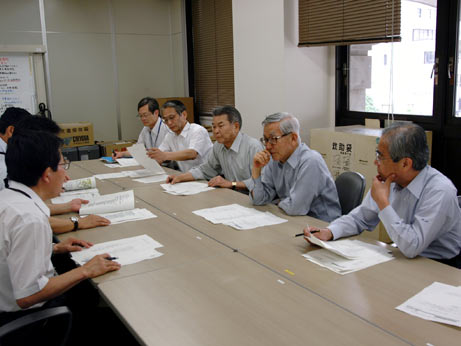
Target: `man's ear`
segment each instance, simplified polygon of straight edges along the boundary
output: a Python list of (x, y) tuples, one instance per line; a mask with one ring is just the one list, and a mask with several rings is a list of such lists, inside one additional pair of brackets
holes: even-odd
[(404, 158), (402, 161), (402, 167), (405, 169), (411, 169), (412, 167), (413, 160), (410, 158)]
[(14, 131), (14, 127), (15, 126), (11, 125), (7, 127), (5, 131), (5, 134), (8, 139), (12, 137)]
[(184, 117), (187, 121), (187, 111), (183, 111), (181, 114), (181, 116), (185, 116)]
[(49, 183), (50, 181), (50, 176), (52, 172), (52, 171), (51, 167), (47, 167), (49, 168), (46, 168), (44, 172), (42, 173), (41, 180), (45, 182), (45, 183)]
[(294, 132), (292, 132), (292, 142), (294, 143), (298, 143), (298, 134)]

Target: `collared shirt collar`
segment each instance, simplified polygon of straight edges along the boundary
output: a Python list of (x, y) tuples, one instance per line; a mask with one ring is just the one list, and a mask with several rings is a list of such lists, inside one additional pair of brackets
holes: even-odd
[(290, 156), (286, 162), (287, 163), (294, 169), (297, 165), (299, 161), (299, 158), (301, 150), (303, 143), (300, 143), (295, 150)]
[(0, 139), (0, 150), (1, 152), (5, 152), (6, 153), (7, 148), (7, 144), (1, 137)]
[(411, 181), (409, 185), (405, 188), (417, 198), (419, 199), (420, 196), (425, 185), (426, 176), (427, 176), (429, 168), (427, 167), (430, 167), (426, 165), (426, 167), (421, 170), (415, 178)]
[(186, 122), (186, 124), (179, 135), (180, 136), (184, 137), (185, 139), (187, 136), (187, 134), (189, 130), (191, 125), (190, 124), (189, 122)]
[(233, 151), (237, 153), (238, 153), (239, 149), (242, 139), (242, 135), (240, 131), (239, 131), (238, 135), (237, 135), (232, 144), (230, 148), (228, 149)]
[(21, 183), (15, 181), (9, 180), (8, 183), (10, 187), (16, 189), (20, 190), (24, 192), (31, 197), (31, 198), (40, 210), (48, 217), (50, 216), (50, 210), (40, 197), (29, 187)]

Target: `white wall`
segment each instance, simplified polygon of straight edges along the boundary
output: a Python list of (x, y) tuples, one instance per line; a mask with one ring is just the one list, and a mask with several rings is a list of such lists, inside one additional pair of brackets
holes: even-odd
[(325, 47), (315, 48), (297, 47), (298, 39), (298, 0), (233, 0), (234, 52), (235, 96), (236, 107), (240, 110), (244, 119), (243, 131), (256, 138), (261, 137), (262, 131), (261, 122), (267, 114), (282, 111), (292, 112), (300, 121), (302, 139), (308, 143), (309, 128), (329, 127), (334, 125), (334, 49)]

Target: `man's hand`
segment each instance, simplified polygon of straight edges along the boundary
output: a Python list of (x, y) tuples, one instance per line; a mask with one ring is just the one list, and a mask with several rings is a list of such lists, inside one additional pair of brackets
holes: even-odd
[(167, 160), (168, 160), (167, 155), (166, 153), (162, 151), (157, 148), (152, 148), (147, 150), (147, 155), (152, 159), (154, 159), (160, 164)]
[(74, 237), (70, 237), (54, 245), (53, 249), (53, 253), (56, 254), (72, 252), (77, 251), (81, 251), (83, 247), (84, 248), (88, 248), (92, 246), (94, 244)]
[(113, 271), (120, 269), (121, 265), (118, 263), (111, 260), (105, 259), (111, 256), (107, 253), (104, 254), (95, 256), (89, 261), (82, 266), (83, 269), (87, 278), (93, 278), (104, 274), (108, 272)]
[(376, 176), (373, 180), (371, 188), (371, 196), (378, 206), (380, 210), (384, 209), (386, 207), (390, 204), (389, 199), (390, 190), (390, 186), (395, 178), (395, 174), (390, 174), (384, 182), (380, 180), (380, 176)]
[(212, 187), (231, 188), (232, 188), (232, 182), (228, 180), (227, 180), (220, 176), (216, 176), (209, 180), (208, 185), (208, 186)]
[(123, 157), (127, 156), (126, 151), (114, 151), (112, 154), (112, 158), (115, 160), (119, 158), (123, 158)]
[(98, 227), (102, 226), (106, 226), (110, 225), (110, 221), (107, 219), (103, 217), (96, 215), (89, 215), (87, 216), (79, 219), (79, 229), (86, 229)]
[(256, 153), (253, 160), (253, 167), (260, 168), (264, 167), (265, 166), (269, 163), (271, 156), (270, 152), (267, 150), (263, 150), (263, 151)]
[(169, 175), (166, 180), (166, 183), (173, 184), (179, 183), (182, 182), (181, 177), (181, 175)]
[(75, 199), (74, 199), (69, 202), (69, 206), (70, 212), (79, 212), (80, 209), (82, 204), (88, 204), (89, 202), (88, 200), (84, 200), (79, 198)]
[(333, 239), (333, 235), (330, 229), (326, 228), (321, 229), (316, 227), (307, 227), (303, 229), (304, 233), (305, 240), (309, 242), (309, 237), (314, 236), (323, 241), (328, 241)]

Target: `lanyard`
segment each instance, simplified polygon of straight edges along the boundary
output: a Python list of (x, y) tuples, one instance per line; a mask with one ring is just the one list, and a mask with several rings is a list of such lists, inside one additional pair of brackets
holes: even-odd
[(25, 196), (30, 199), (32, 199), (30, 195), (25, 192), (21, 190), (9, 187), (8, 181), (7, 177), (6, 179), (4, 179), (5, 186), (6, 188), (19, 193), (24, 195)]
[(156, 148), (157, 147), (156, 144), (158, 138), (162, 123), (162, 118), (160, 118), (160, 122), (158, 128), (157, 134), (154, 142), (153, 148)]

